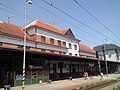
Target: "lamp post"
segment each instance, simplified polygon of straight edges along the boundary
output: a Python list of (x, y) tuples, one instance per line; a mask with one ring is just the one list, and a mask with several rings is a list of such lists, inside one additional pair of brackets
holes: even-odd
[(27, 18), (26, 11), (27, 7), (27, 3), (30, 4), (32, 4), (32, 1), (31, 0), (27, 0), (25, 3), (25, 7), (24, 16), (24, 49), (23, 62), (23, 70), (22, 83), (22, 90), (24, 90), (25, 86), (25, 68), (26, 54), (26, 28)]

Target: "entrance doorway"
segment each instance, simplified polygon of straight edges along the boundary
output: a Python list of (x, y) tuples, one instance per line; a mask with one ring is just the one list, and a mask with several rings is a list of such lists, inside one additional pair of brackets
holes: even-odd
[(53, 73), (52, 80), (57, 80), (58, 78), (57, 70), (57, 66), (54, 62), (53, 67)]
[(74, 76), (76, 73), (76, 68), (72, 68), (73, 74)]

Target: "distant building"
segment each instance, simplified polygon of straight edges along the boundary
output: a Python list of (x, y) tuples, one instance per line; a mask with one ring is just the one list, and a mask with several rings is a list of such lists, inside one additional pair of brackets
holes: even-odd
[(105, 44), (101, 45), (94, 47), (94, 49), (97, 53), (97, 57), (100, 59), (103, 59), (104, 61), (104, 55), (106, 59), (106, 60), (111, 61), (120, 62), (120, 47), (114, 44)]
[[(99, 45), (99, 46), (94, 47), (94, 49), (97, 52), (97, 57), (102, 60), (106, 60), (107, 62), (120, 62), (120, 47), (114, 44), (103, 44), (103, 45)], [(114, 66), (111, 64), (111, 67), (110, 66), (108, 66), (108, 70), (111, 70), (111, 72), (113, 72), (116, 71), (118, 73), (120, 72), (120, 64), (117, 65), (117, 67), (116, 66)], [(104, 70), (103, 70), (104, 71)], [(112, 71), (113, 70), (113, 71)]]

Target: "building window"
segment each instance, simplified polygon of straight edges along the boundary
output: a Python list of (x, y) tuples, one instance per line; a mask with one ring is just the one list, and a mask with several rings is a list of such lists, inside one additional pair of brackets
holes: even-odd
[(54, 44), (54, 39), (50, 38), (50, 44)]
[(63, 42), (63, 47), (66, 47), (66, 42)]
[(69, 49), (72, 49), (72, 46), (70, 42), (69, 45)]
[(74, 49), (77, 50), (77, 45), (74, 45)]
[(63, 52), (63, 54), (66, 54), (66, 52)]
[(52, 50), (49, 51), (52, 53), (54, 53), (54, 51)]
[(35, 48), (37, 48), (37, 43), (35, 43)]
[(58, 40), (58, 45), (61, 46), (61, 42), (62, 41)]
[(18, 45), (18, 48), (22, 49), (23, 47), (23, 45)]
[(41, 52), (46, 52), (46, 50), (45, 49), (41, 49)]
[(62, 52), (59, 52), (59, 54), (62, 54)]
[(30, 47), (28, 46), (26, 46), (26, 49), (30, 49)]
[(77, 56), (77, 54), (74, 55)]
[(111, 58), (111, 54), (110, 53), (108, 57)]
[[(19, 50), (20, 49), (23, 49), (24, 46), (22, 45), (18, 45)], [(30, 47), (28, 46), (26, 46), (26, 49), (30, 49)]]
[(72, 53), (69, 53), (69, 55), (72, 55)]
[(46, 37), (45, 36), (41, 36), (41, 42), (46, 42)]
[(0, 42), (0, 46), (2, 46), (2, 42)]

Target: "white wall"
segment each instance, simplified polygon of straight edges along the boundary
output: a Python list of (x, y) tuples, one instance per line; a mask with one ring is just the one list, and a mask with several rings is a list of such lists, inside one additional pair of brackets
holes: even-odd
[[(69, 48), (69, 43), (71, 43), (72, 48), (70, 49), (68, 49), (68, 51), (67, 55), (69, 55), (69, 53), (72, 53), (72, 56), (75, 56), (76, 53), (78, 57), (79, 55), (79, 51), (78, 53), (79, 50), (78, 43), (66, 41), (66, 47)], [(77, 50), (74, 49), (74, 46), (77, 45)]]
[[(40, 35), (50, 38), (51, 38), (62, 41), (66, 42), (66, 47), (69, 48), (69, 43), (73, 44), (72, 45), (72, 49), (67, 49), (69, 50), (65, 53), (68, 55), (70, 54), (68, 53), (72, 53), (72, 56), (75, 56), (76, 53), (78, 57), (79, 56), (79, 52), (77, 51), (79, 51), (78, 44), (78, 40), (74, 39), (74, 40), (62, 35), (52, 32), (51, 31), (40, 28), (37, 28), (37, 33), (35, 34)], [(33, 32), (34, 35), (35, 33), (35, 29), (31, 30), (28, 31), (28, 32), (31, 36)], [(44, 49), (48, 49), (49, 48), (50, 49), (50, 47), (42, 46), (42, 44), (40, 45), (39, 43), (38, 47), (43, 47)], [(77, 45), (77, 50), (74, 50), (74, 45)], [(53, 47), (52, 46), (51, 50), (54, 49), (52, 50), (56, 50), (56, 46), (55, 48)], [(60, 50), (60, 51), (64, 51), (64, 50)], [(66, 51), (66, 50), (64, 47), (65, 50)], [(57, 50), (58, 50), (58, 49), (57, 48)]]
[[(23, 40), (21, 39), (11, 37), (0, 35), (0, 42), (8, 43), (13, 44), (20, 45), (24, 45), (23, 42)], [(28, 46), (35, 47), (35, 46), (34, 42), (27, 41), (26, 45)]]
[[(119, 61), (117, 59), (115, 50), (106, 50), (105, 52), (106, 60), (113, 61)], [(104, 59), (103, 55), (103, 51), (99, 51), (98, 54), (103, 56), (100, 57), (103, 59)]]
[(31, 35), (35, 34), (35, 28), (34, 28), (30, 30), (27, 30), (27, 32), (30, 36)]
[(51, 45), (39, 43), (37, 44), (37, 48), (40, 48), (45, 49), (58, 51), (63, 52), (67, 52), (67, 48), (63, 48)]

